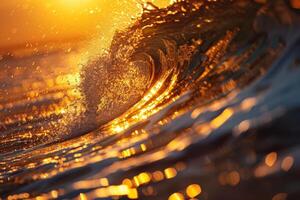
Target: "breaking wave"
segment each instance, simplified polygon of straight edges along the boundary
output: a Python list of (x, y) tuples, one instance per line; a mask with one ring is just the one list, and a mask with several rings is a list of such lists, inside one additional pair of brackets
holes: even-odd
[[(1, 148), (0, 192), (3, 197), (37, 197), (65, 199), (78, 197), (92, 199), (133, 198), (148, 199), (182, 199), (186, 197), (193, 198), (199, 195), (199, 199), (238, 199), (243, 195), (244, 199), (270, 199), (275, 195), (286, 195), (293, 199), (299, 198), (298, 176), (299, 142), (297, 138), (300, 102), (300, 70), (300, 17), (298, 11), (286, 1), (271, 1), (267, 3), (258, 3), (248, 0), (227, 1), (229, 0), (207, 1), (186, 0), (178, 1), (166, 8), (159, 8), (150, 3), (146, 4), (142, 15), (128, 28), (117, 31), (108, 50), (88, 62), (79, 74), (81, 81), (77, 86), (84, 97), (81, 110), (72, 103), (67, 104), (72, 109), (37, 120), (29, 118), (23, 123), (4, 121)], [(26, 127), (35, 134), (47, 130), (47, 134), (34, 139), (20, 140), (16, 145), (16, 134), (21, 136)], [(43, 100), (29, 99), (34, 106), (43, 110), (42, 106), (55, 101), (46, 95)], [(9, 106), (2, 102), (0, 112), (22, 108), (22, 103)], [(14, 114), (4, 114), (8, 118)], [(59, 92), (58, 87), (54, 94)]]

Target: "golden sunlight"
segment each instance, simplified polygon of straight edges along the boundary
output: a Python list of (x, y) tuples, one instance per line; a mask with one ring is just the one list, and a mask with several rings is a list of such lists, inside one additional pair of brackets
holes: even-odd
[[(52, 41), (87, 39), (93, 37), (99, 37), (99, 33), (106, 34), (109, 28), (118, 29), (124, 27), (132, 22), (133, 18), (137, 17), (141, 12), (141, 3), (145, 1), (129, 0), (116, 0), (113, 4), (111, 0), (44, 0), (46, 1), (32, 0), (23, 1), (21, 0), (2, 1), (0, 7), (0, 22), (1, 26), (0, 39), (0, 50), (9, 46), (23, 46), (27, 43), (44, 43)], [(170, 0), (155, 0), (151, 2), (160, 7), (170, 5)]]

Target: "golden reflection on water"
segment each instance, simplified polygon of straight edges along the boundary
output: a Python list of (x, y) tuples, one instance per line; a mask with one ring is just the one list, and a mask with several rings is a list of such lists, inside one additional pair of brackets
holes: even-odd
[[(90, 164), (99, 168), (99, 174), (91, 179), (76, 180), (69, 186), (75, 190), (94, 189), (88, 192), (82, 192), (77, 197), (82, 200), (89, 199), (111, 197), (115, 198), (126, 197), (130, 199), (137, 199), (143, 195), (155, 198), (157, 191), (153, 184), (165, 181), (178, 181), (180, 175), (187, 172), (187, 162), (180, 162), (170, 166), (160, 166), (153, 170), (141, 171), (129, 176), (126, 172), (118, 183), (107, 176), (120, 170), (127, 170), (134, 166), (138, 166), (162, 160), (172, 153), (181, 152), (194, 143), (209, 136), (214, 131), (230, 122), (233, 116), (238, 113), (248, 112), (257, 105), (260, 99), (253, 97), (246, 98), (240, 104), (226, 107), (218, 113), (211, 116), (211, 120), (207, 122), (197, 121), (204, 113), (217, 111), (235, 97), (236, 93), (203, 107), (194, 106), (191, 110), (185, 109), (174, 112), (166, 118), (161, 119), (153, 129), (135, 127), (161, 111), (180, 98), (172, 93), (178, 82), (178, 72), (170, 70), (154, 84), (138, 103), (122, 115), (107, 124), (99, 130), (94, 130), (87, 134), (82, 136), (52, 144), (47, 143), (53, 139), (63, 139), (71, 130), (79, 127), (69, 127), (86, 111), (79, 86), (80, 80), (81, 63), (85, 64), (89, 58), (99, 51), (90, 46), (82, 49), (73, 49), (62, 52), (63, 58), (58, 54), (49, 59), (47, 53), (29, 64), (29, 69), (20, 68), (17, 62), (13, 72), (9, 90), (0, 92), (0, 110), (10, 110), (9, 114), (1, 116), (1, 130), (5, 134), (14, 136), (1, 138), (1, 150), (9, 155), (0, 164), (1, 169), (0, 178), (0, 183), (25, 184), (29, 181), (40, 181), (49, 179), (58, 175)], [(294, 165), (294, 157), (290, 155), (282, 156), (275, 152), (270, 152), (262, 158), (259, 166), (255, 167), (253, 176), (260, 178), (264, 177), (279, 169), (287, 173)], [(168, 200), (181, 200), (189, 198), (197, 198), (205, 194), (205, 186), (194, 181), (184, 183), (183, 191), (169, 191)], [(238, 167), (218, 173), (217, 182), (222, 186), (237, 187), (243, 180), (243, 174)], [(7, 199), (51, 199), (64, 195), (65, 190), (52, 190), (37, 197), (27, 192), (9, 195)], [(190, 129), (160, 132), (160, 128), (185, 114), (192, 123)], [(206, 53), (212, 62), (218, 59), (219, 52), (225, 51), (235, 32), (230, 32)], [(249, 120), (240, 121), (234, 130), (234, 135), (238, 138), (240, 134), (248, 131), (254, 120)], [(13, 174), (23, 170), (30, 171), (22, 177), (10, 178)], [(235, 81), (231, 81), (223, 91), (233, 89), (237, 85)], [(34, 148), (16, 156), (11, 151)], [(10, 131), (9, 127), (16, 127), (21, 130), (14, 135)], [(274, 195), (273, 200), (285, 197), (285, 192)], [(98, 164), (104, 161), (110, 162), (108, 167), (103, 168)], [(203, 168), (214, 168), (208, 159)], [(26, 56), (19, 53), (13, 58), (22, 60)], [(153, 135), (164, 135), (164, 138), (152, 139)], [(210, 74), (212, 70), (210, 66), (204, 75)], [(50, 122), (41, 125), (37, 125), (39, 121)], [(5, 73), (11, 73), (10, 69), (4, 68)], [(48, 144), (35, 149), (39, 144)], [(14, 144), (21, 143), (21, 149)], [(190, 93), (186, 93), (182, 96), (189, 97)], [(61, 3), (71, 4), (68, 0)], [(4, 75), (0, 74), (0, 79), (4, 79)], [(253, 152), (254, 161), (257, 157)], [(112, 32), (106, 34), (105, 39)], [(12, 110), (15, 106), (19, 109)], [(297, 3), (293, 3), (296, 8)]]
[[(148, 185), (154, 182), (159, 182), (165, 179), (171, 179), (175, 177), (178, 173), (185, 169), (185, 165), (182, 163), (178, 163), (173, 167), (166, 168), (162, 171), (146, 172), (142, 172), (132, 177), (124, 178), (121, 185), (110, 185), (108, 178), (102, 178), (93, 180), (79, 181), (75, 182), (72, 187), (79, 190), (83, 189), (87, 189), (93, 187), (98, 189), (86, 194), (80, 192), (79, 198), (84, 198), (89, 199), (111, 197), (115, 197), (126, 196), (130, 199), (138, 199), (139, 195), (138, 188), (142, 186)], [(186, 194), (192, 198), (198, 196), (202, 190), (199, 184), (192, 184), (186, 187)], [(35, 199), (49, 199), (52, 197), (56, 197), (63, 194), (62, 191), (53, 190), (48, 193), (41, 196), (36, 197)], [(31, 196), (27, 193), (23, 193), (16, 195), (12, 195), (7, 198), (11, 199), (19, 199), (28, 198)], [(149, 186), (147, 189), (142, 191), (144, 195), (149, 196), (155, 195), (153, 188)]]
[[(168, 73), (165, 77), (155, 83), (155, 85), (151, 88), (149, 92), (148, 91), (141, 100), (128, 111), (123, 115), (116, 119), (112, 121), (108, 124), (110, 132), (115, 133), (113, 134), (119, 133), (127, 129), (134, 124), (138, 123), (136, 122), (141, 122), (145, 120), (150, 116), (158, 112), (162, 109), (163, 109), (163, 106), (157, 106), (165, 99), (169, 96), (176, 83), (177, 77), (177, 75), (172, 75), (172, 78), (170, 83), (166, 89), (158, 96), (157, 95), (159, 90), (161, 90), (165, 82), (166, 78), (168, 78), (169, 74)], [(133, 116), (129, 117), (131, 114), (133, 110), (135, 112)], [(154, 101), (149, 102), (150, 99), (154, 98), (155, 97)], [(146, 103), (148, 103), (147, 105), (145, 106)], [(123, 120), (126, 119), (126, 121)], [(172, 73), (171, 71), (170, 74)]]
[(201, 195), (202, 190), (200, 185), (196, 184), (192, 184), (190, 185), (186, 188), (186, 192), (188, 196), (188, 197), (193, 198), (197, 197), (200, 193)]
[(291, 156), (286, 156), (282, 161), (281, 166), (282, 170), (287, 171), (289, 171), (292, 167), (294, 163), (294, 158)]
[(265, 158), (265, 164), (270, 167), (272, 167), (275, 163), (277, 160), (277, 153), (276, 152), (272, 152), (268, 154)]

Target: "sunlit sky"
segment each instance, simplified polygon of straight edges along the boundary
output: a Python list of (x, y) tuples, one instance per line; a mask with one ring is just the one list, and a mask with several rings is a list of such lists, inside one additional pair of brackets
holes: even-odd
[[(61, 40), (66, 38), (90, 37), (114, 25), (122, 27), (129, 23), (132, 17), (137, 15), (141, 10), (135, 5), (142, 0), (8, 0), (6, 1), (1, 1), (0, 8), (0, 25), (1, 29), (0, 34), (0, 48), (4, 48), (8, 46), (23, 44), (29, 42), (55, 40)], [(161, 6), (167, 5), (171, 0), (154, 0), (154, 4)]]

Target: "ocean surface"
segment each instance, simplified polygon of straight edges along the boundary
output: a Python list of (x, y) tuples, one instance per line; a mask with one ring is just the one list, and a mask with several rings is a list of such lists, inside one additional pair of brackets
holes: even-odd
[(92, 57), (87, 56), (86, 41), (53, 42), (39, 47), (28, 46), (24, 49), (14, 49), (13, 53), (0, 55), (0, 199), (104, 199), (181, 200), (188, 199), (211, 200), (296, 200), (300, 199), (300, 25), (299, 2), (279, 0), (269, 1), (235, 0), (186, 0), (176, 2), (165, 8), (159, 8), (152, 4), (145, 4), (143, 12), (129, 27), (116, 31), (109, 48)]

